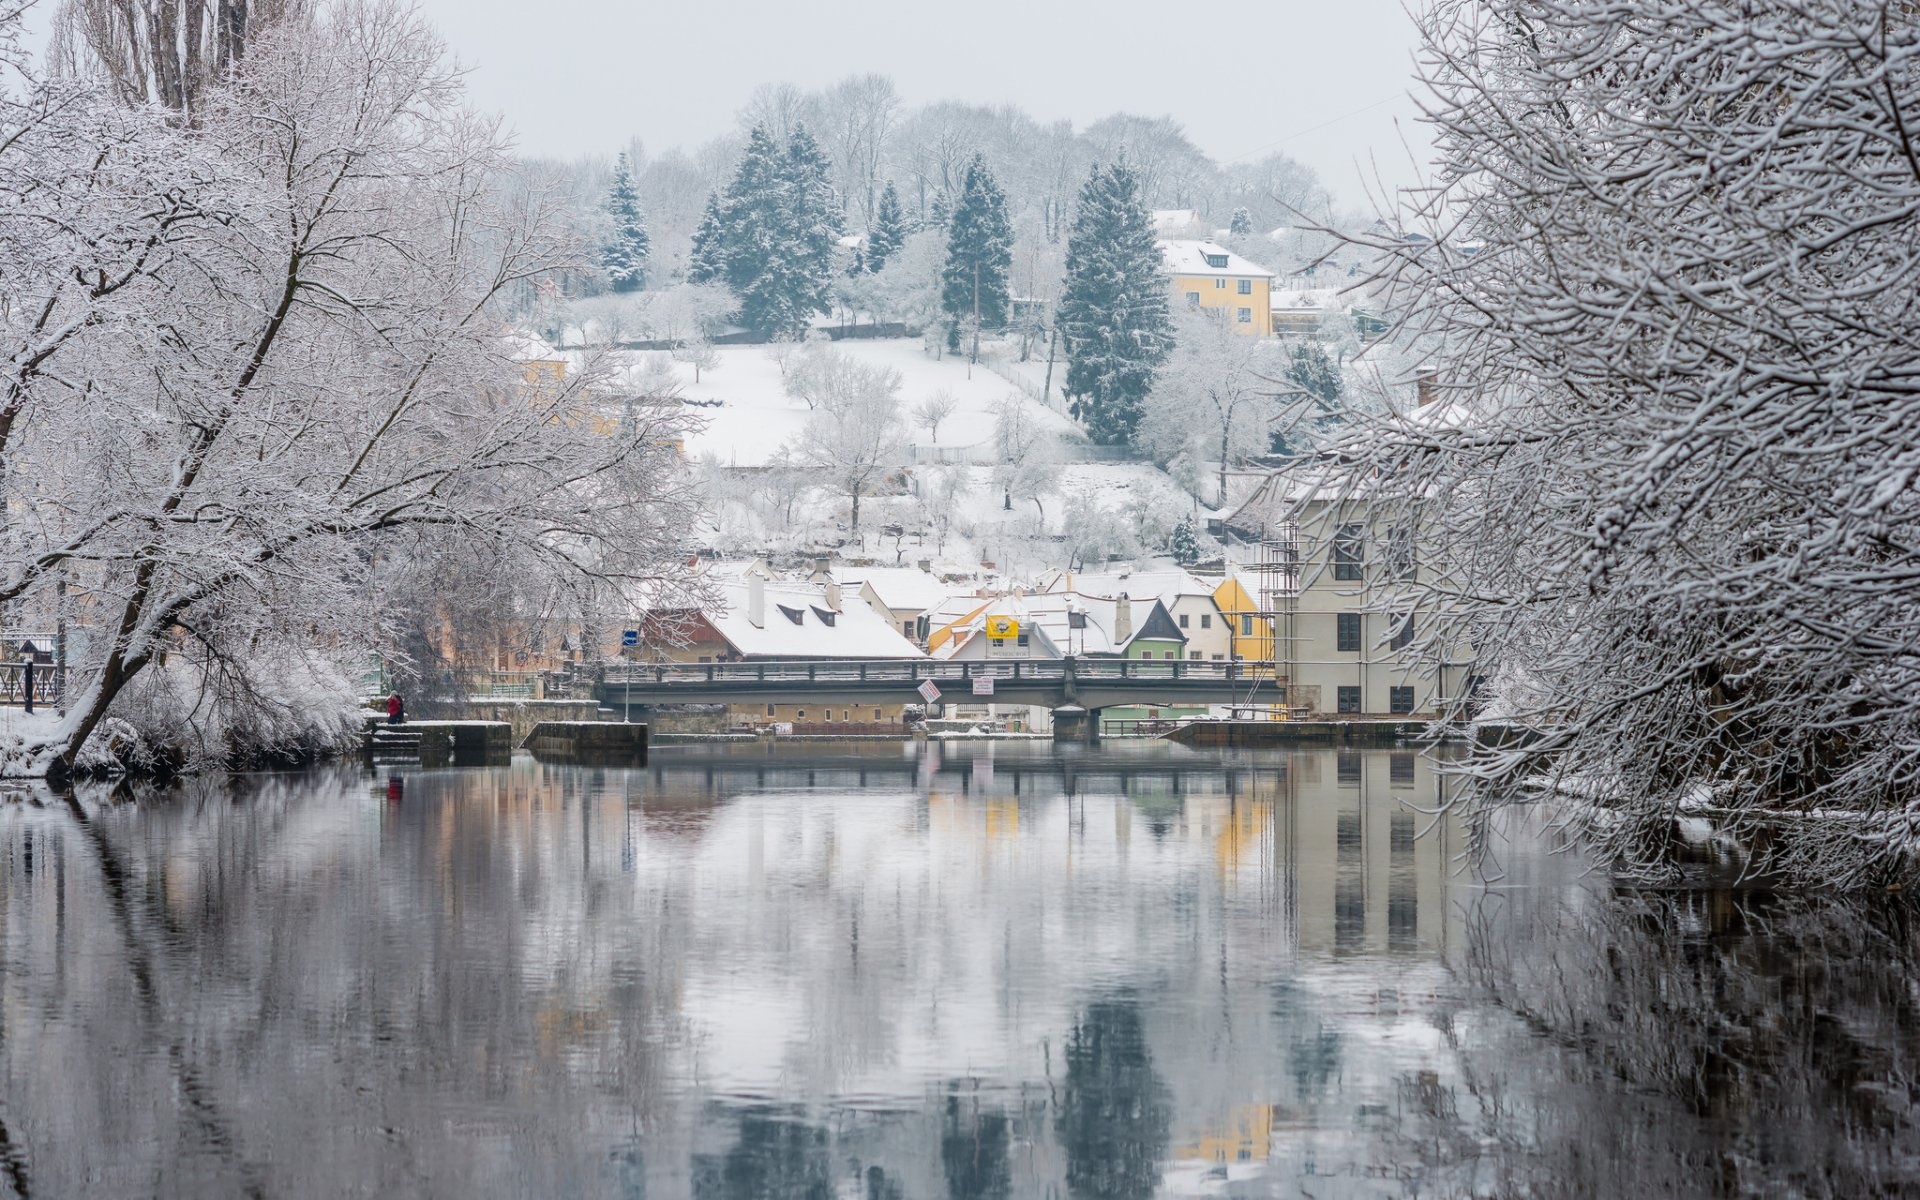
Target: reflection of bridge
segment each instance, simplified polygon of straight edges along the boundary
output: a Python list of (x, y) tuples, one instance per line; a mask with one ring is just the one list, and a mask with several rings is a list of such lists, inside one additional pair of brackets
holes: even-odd
[(1182, 660), (1168, 661), (1070, 657), (1061, 659), (977, 661), (760, 661), (609, 668), (595, 690), (599, 702), (610, 707), (672, 703), (835, 702), (918, 703), (922, 683), (932, 681), (944, 703), (975, 701), (975, 681), (992, 680), (992, 701), (1055, 708), (1074, 705), (1090, 710), (1127, 705), (1275, 704), (1284, 701), (1285, 679), (1276, 675), (1273, 662)]

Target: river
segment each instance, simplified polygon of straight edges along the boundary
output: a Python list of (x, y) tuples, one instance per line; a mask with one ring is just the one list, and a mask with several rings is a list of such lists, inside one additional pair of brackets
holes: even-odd
[(915, 1200), (940, 1197), (1871, 1195), (1920, 1189), (1920, 927), (1909, 904), (1708, 888), (1617, 888), (1561, 843), (1546, 812), (1515, 809), (1480, 854), (1438, 809), (1445, 786), (1430, 757), (1400, 752), (1197, 752), (1159, 743), (1086, 748), (988, 742), (914, 747), (888, 743), (663, 748), (640, 770), (557, 767), (518, 756), (510, 767), (247, 775), (0, 804), (0, 1196), (559, 1196)]

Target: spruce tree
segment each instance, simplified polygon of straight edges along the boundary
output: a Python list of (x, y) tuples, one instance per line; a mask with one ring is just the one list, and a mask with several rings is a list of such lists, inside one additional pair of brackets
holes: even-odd
[(796, 128), (782, 149), (762, 126), (749, 133), (748, 145), (725, 192), (711, 204), (694, 241), (694, 282), (722, 280), (739, 300), (739, 322), (765, 337), (802, 334), (814, 312), (827, 312), (834, 255), (841, 227), (830, 178), (831, 162), (805, 128)]
[(645, 227), (643, 213), (627, 154), (622, 152), (617, 156), (613, 181), (607, 201), (607, 210), (612, 220), (611, 237), (602, 250), (602, 264), (614, 293), (628, 293), (640, 290), (645, 283), (650, 254), (650, 239)]
[(726, 230), (722, 214), (721, 199), (718, 194), (710, 194), (700, 223), (693, 234), (688, 275), (689, 281), (695, 283), (723, 283), (727, 277), (725, 250)]
[(949, 320), (949, 348), (957, 350), (959, 329), (977, 314), (981, 330), (1005, 327), (1010, 303), (1008, 277), (1012, 262), (1013, 234), (1005, 197), (980, 154), (975, 155), (965, 170), (960, 197), (948, 226), (947, 256), (942, 275), (941, 305)]
[(895, 184), (890, 180), (885, 186), (877, 202), (874, 222), (870, 228), (863, 261), (864, 271), (876, 273), (884, 268), (889, 260), (898, 252), (908, 235), (908, 225)]
[(1130, 444), (1155, 373), (1173, 346), (1168, 286), (1149, 213), (1140, 197), (1136, 175), (1123, 162), (1095, 169), (1082, 190), (1069, 238), (1065, 283), (1057, 317), (1069, 361), (1065, 388), (1074, 414), (1099, 444)]
[(1244, 237), (1252, 234), (1252, 221), (1250, 212), (1245, 206), (1235, 208), (1230, 220), (1229, 231), (1232, 236), (1239, 237)]
[(1201, 550), (1193, 515), (1187, 514), (1172, 530), (1169, 543), (1169, 551), (1177, 564), (1184, 567), (1191, 567), (1200, 560)]

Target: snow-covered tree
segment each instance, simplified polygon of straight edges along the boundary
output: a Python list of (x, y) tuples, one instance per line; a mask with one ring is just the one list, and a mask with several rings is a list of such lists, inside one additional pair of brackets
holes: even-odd
[(1422, 558), (1401, 590), (1431, 613), (1416, 640), (1434, 666), (1470, 651), (1499, 715), (1534, 731), (1525, 744), (1474, 748), (1464, 800), (1477, 820), (1515, 791), (1567, 780), (1584, 800), (1570, 815), (1621, 868), (1652, 875), (1671, 871), (1676, 818), (1700, 817), (1787, 875), (1843, 888), (1913, 877), (1920, 815), (1920, 399), (1920, 166), (1911, 131), (1920, 106), (1920, 23), (1904, 2), (1750, 4), (1733, 0), (1599, 6), (1579, 0), (1438, 0), (1422, 21), (1441, 188), (1400, 219), (1429, 239), (1371, 238), (1427, 403), (1381, 417), (1351, 406), (1334, 476), (1317, 480), (1367, 503), (1377, 524), (1406, 526)]
[(1224, 310), (1191, 309), (1180, 314), (1177, 345), (1154, 381), (1137, 440), (1164, 465), (1183, 454), (1197, 462), (1212, 461), (1216, 464), (1215, 502), (1225, 497), (1227, 470), (1268, 447), (1270, 422), (1278, 413), (1275, 374), (1280, 361), (1272, 340), (1239, 333)]
[(964, 326), (972, 330), (972, 354), (976, 358), (981, 329), (999, 329), (1006, 325), (1009, 306), (1008, 275), (1012, 263), (1013, 233), (1008, 217), (1005, 197), (982, 156), (975, 154), (964, 173), (959, 199), (948, 225), (947, 255), (942, 275), (941, 306), (948, 319), (948, 349), (958, 350), (960, 331)]
[(949, 389), (939, 389), (931, 393), (914, 408), (912, 415), (917, 423), (928, 430), (935, 444), (938, 445), (938, 430), (941, 424), (950, 418), (959, 408), (959, 398)]
[(864, 363), (830, 347), (809, 348), (809, 362), (798, 364), (789, 376), (791, 391), (794, 378), (804, 374), (812, 411), (792, 454), (796, 464), (850, 499), (850, 527), (859, 528), (861, 498), (874, 493), (890, 471), (900, 466), (906, 454), (905, 430), (899, 409), (900, 374), (892, 369)]
[(1056, 489), (1059, 470), (1058, 437), (1044, 426), (1032, 404), (1016, 393), (1009, 393), (996, 403), (993, 443), (997, 459), (991, 475), (995, 486), (1003, 494), (1003, 510), (1011, 511), (1016, 498), (1033, 501), (1037, 513), (1044, 517), (1043, 498)]
[(693, 281), (724, 281), (738, 299), (740, 323), (766, 337), (803, 334), (814, 314), (827, 312), (841, 222), (830, 180), (831, 164), (804, 126), (794, 128), (783, 149), (765, 128), (755, 126), (726, 191), (714, 201), (695, 236)]
[(880, 194), (873, 220), (870, 226), (862, 261), (862, 269), (868, 273), (876, 273), (884, 269), (904, 244), (910, 232), (895, 184), (890, 179)]
[(591, 258), (553, 237), (561, 199), (514, 178), (496, 124), (462, 108), (457, 73), (430, 32), (403, 9), (369, 0), (340, 0), (309, 24), (268, 31), (201, 101), (194, 126), (175, 125), (153, 109), (112, 109), (92, 84), (19, 82), (0, 109), (0, 186), (19, 201), (0, 207), (0, 268), (7, 280), (0, 406), (1, 511), (34, 515), (4, 526), (0, 602), (52, 606), (87, 631), (60, 722), (3, 768), (39, 772), (72, 762), (132, 684), (164, 656), (197, 664), (207, 687), (241, 676), (220, 665), (392, 646), (396, 616), (381, 600), (386, 589), (452, 544), (521, 578), (567, 587), (676, 577), (681, 524), (692, 506), (670, 444), (680, 427), (671, 408), (608, 415), (592, 368), (564, 377), (533, 372), (500, 327), (500, 301), (513, 287)]
[(617, 157), (606, 206), (611, 225), (608, 239), (602, 250), (601, 263), (613, 291), (617, 293), (637, 292), (645, 285), (650, 255), (650, 241), (627, 154), (622, 151)]
[(1098, 444), (1126, 444), (1132, 441), (1156, 372), (1172, 346), (1167, 284), (1148, 212), (1131, 168), (1122, 162), (1096, 169), (1082, 190), (1069, 241), (1064, 290), (1056, 318), (1070, 359), (1065, 389), (1074, 413)]
[(1184, 567), (1191, 567), (1201, 559), (1201, 549), (1193, 517), (1189, 513), (1175, 526), (1169, 539), (1168, 551), (1176, 563)]
[(1323, 440), (1335, 423), (1345, 390), (1340, 370), (1320, 343), (1310, 340), (1296, 340), (1287, 349), (1282, 379), (1291, 386), (1290, 393), (1281, 399), (1281, 412), (1270, 427), (1269, 450), (1280, 454), (1298, 453)]
[(274, 27), (308, 20), (316, 6), (307, 0), (67, 0), (54, 11), (48, 60), (63, 69), (105, 80), (114, 98), (123, 105), (158, 104), (191, 117), (199, 111), (203, 95), (243, 60), (250, 44), (264, 38)]
[(1235, 208), (1231, 216), (1229, 226), (1229, 233), (1235, 237), (1245, 237), (1253, 233), (1252, 217), (1248, 209), (1244, 205)]

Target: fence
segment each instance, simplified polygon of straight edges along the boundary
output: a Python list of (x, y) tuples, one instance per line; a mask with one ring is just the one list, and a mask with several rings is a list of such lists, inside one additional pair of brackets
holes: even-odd
[[(38, 663), (34, 666), (32, 696), (34, 705), (58, 706), (63, 694), (64, 671), (58, 666)], [(0, 707), (25, 707), (26, 663), (0, 663)]]

